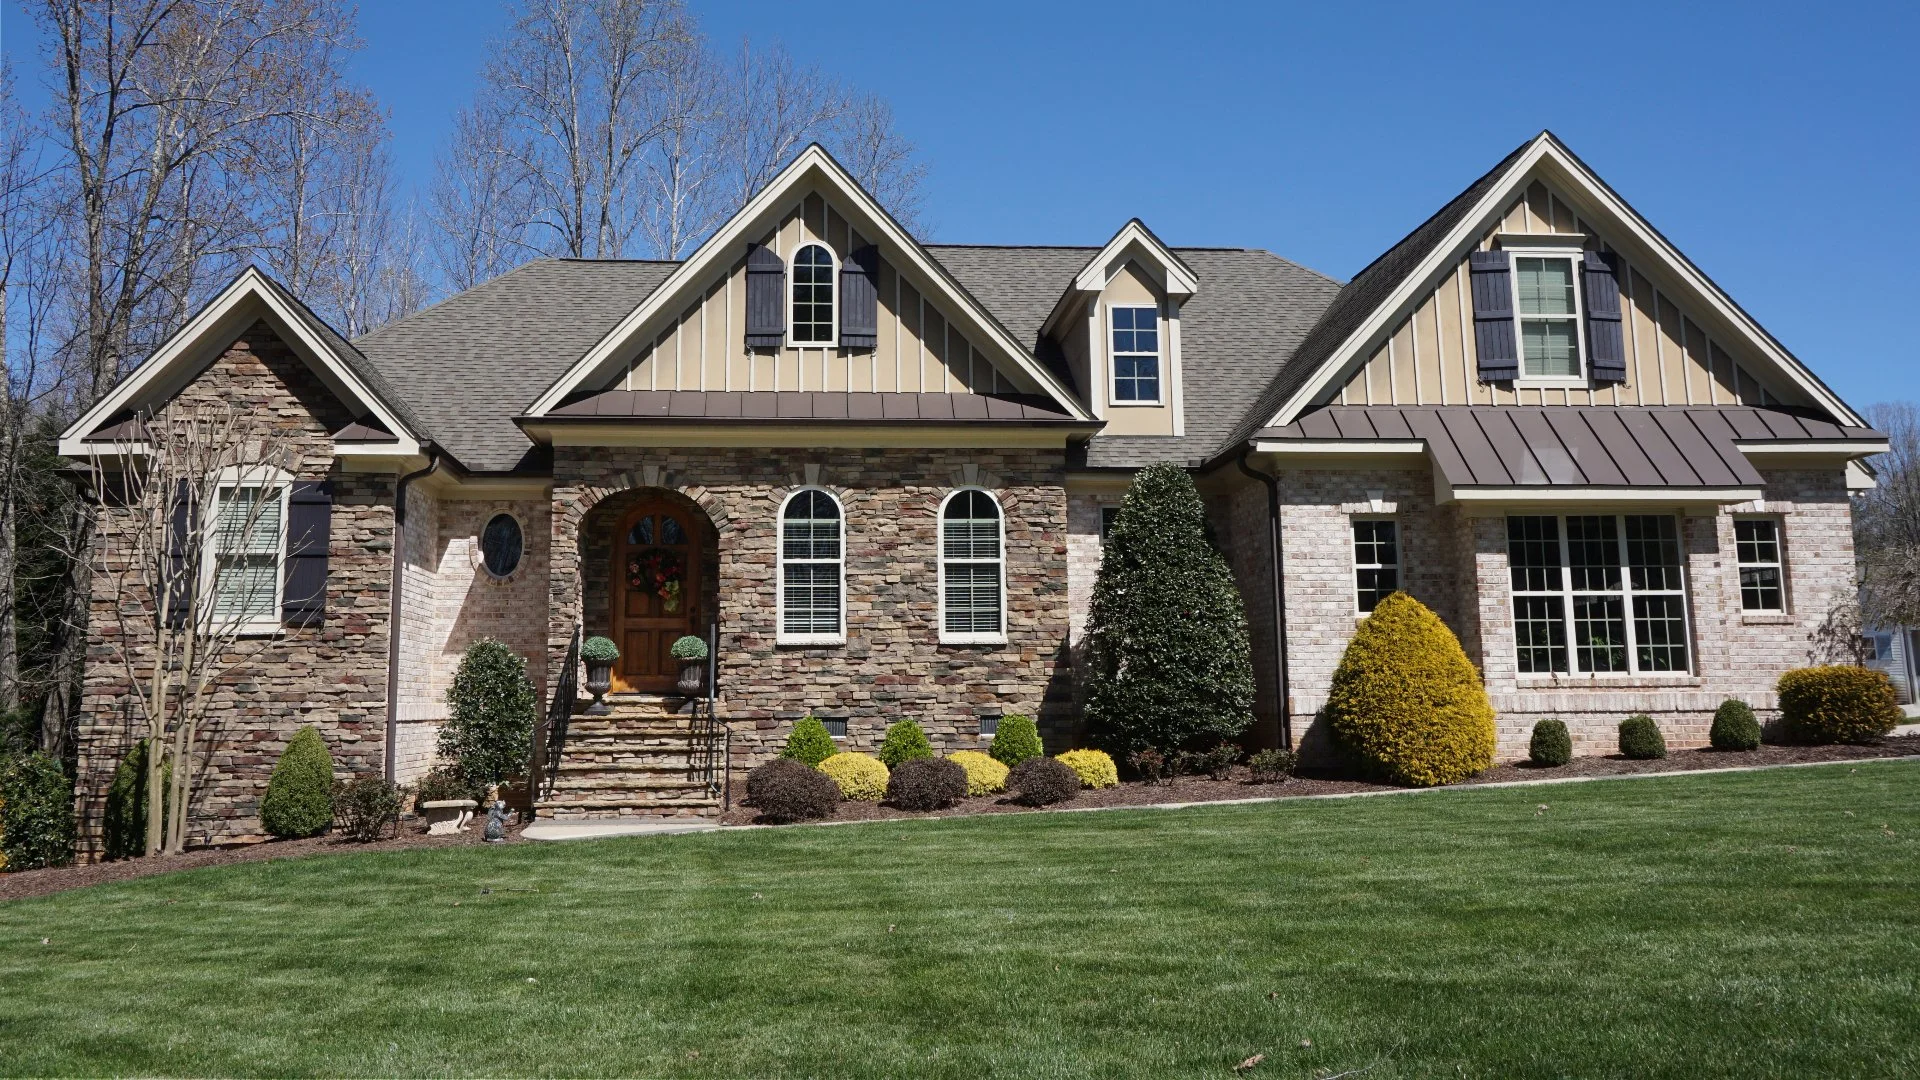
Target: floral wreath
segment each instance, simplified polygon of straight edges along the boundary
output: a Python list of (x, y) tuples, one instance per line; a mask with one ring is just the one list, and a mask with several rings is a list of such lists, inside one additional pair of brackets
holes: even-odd
[(653, 548), (630, 555), (627, 561), (627, 582), (630, 587), (651, 591), (671, 604), (679, 599), (684, 578), (684, 561), (680, 554), (667, 549)]

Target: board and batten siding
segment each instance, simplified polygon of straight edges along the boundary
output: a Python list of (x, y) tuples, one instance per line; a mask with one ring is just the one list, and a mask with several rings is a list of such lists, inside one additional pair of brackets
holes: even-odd
[[(943, 303), (883, 257), (878, 268), (876, 348), (858, 349), (783, 346), (777, 349), (748, 349), (745, 343), (746, 256), (744, 243), (734, 263), (631, 359), (617, 386), (626, 390), (989, 393), (1039, 393), (1026, 376), (1001, 370), (984, 350), (951, 324)], [(816, 192), (793, 204), (775, 229), (758, 239), (786, 261), (804, 243), (824, 242), (842, 264), (854, 250), (875, 243)], [(791, 272), (784, 280), (783, 317), (791, 296)]]
[[(1765, 405), (1800, 402), (1758, 379), (1652, 281), (1623, 257), (1619, 263), (1627, 382), (1588, 388), (1524, 388), (1479, 382), (1476, 371), (1472, 303), (1466, 258), (1435, 286), (1331, 399), (1342, 405)], [(1505, 211), (1499, 224), (1480, 238), (1476, 250), (1492, 250), (1496, 233), (1584, 236), (1587, 249), (1604, 250), (1593, 229), (1542, 182), (1536, 181)]]

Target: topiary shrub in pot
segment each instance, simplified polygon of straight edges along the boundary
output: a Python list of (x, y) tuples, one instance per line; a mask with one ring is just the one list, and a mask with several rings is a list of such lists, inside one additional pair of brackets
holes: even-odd
[(967, 777), (968, 795), (981, 796), (1004, 791), (1009, 772), (1009, 768), (985, 752), (968, 750), (952, 753), (947, 759), (962, 767)]
[(1080, 777), (1072, 769), (1055, 758), (1042, 757), (1027, 760), (1009, 771), (1008, 788), (1017, 803), (1032, 806), (1044, 806), (1066, 801), (1076, 796), (1081, 787)]
[(988, 751), (992, 757), (1010, 769), (1029, 759), (1044, 756), (1044, 748), (1035, 722), (1032, 718), (1022, 715), (1014, 714), (1001, 717)]
[(1713, 749), (1727, 752), (1750, 751), (1758, 748), (1761, 742), (1761, 729), (1753, 710), (1747, 703), (1738, 699), (1727, 699), (1716, 709), (1709, 733), (1709, 741)]
[(848, 800), (878, 802), (885, 797), (889, 775), (888, 767), (875, 757), (862, 753), (845, 752), (832, 755), (819, 764), (818, 769), (836, 784), (842, 796)]
[(1534, 765), (1544, 767), (1558, 767), (1566, 765), (1570, 761), (1572, 754), (1570, 734), (1564, 722), (1557, 719), (1544, 719), (1537, 722), (1533, 729), (1529, 746), (1529, 759)]
[(439, 731), (438, 748), (441, 756), (453, 762), (463, 777), (488, 787), (524, 773), (529, 763), (537, 706), (533, 684), (526, 674), (526, 660), (495, 639), (482, 639), (466, 648), (446, 695), (450, 717)]
[(832, 816), (841, 800), (841, 794), (833, 779), (817, 769), (790, 758), (778, 758), (752, 769), (747, 776), (747, 800), (765, 820), (776, 822), (803, 821)]
[(611, 639), (601, 636), (594, 636), (586, 639), (581, 648), (580, 657), (586, 668), (587, 676), (585, 684), (592, 697), (592, 702), (584, 712), (588, 715), (606, 715), (611, 711), (603, 699), (611, 686), (611, 671), (620, 654), (617, 646)]
[(704, 690), (709, 649), (705, 640), (695, 635), (683, 635), (672, 643), (669, 652), (679, 665), (679, 671), (676, 688), (683, 696), (695, 696)]
[(1778, 681), (1777, 688), (1783, 728), (1789, 739), (1806, 744), (1853, 743), (1866, 742), (1887, 734), (1903, 719), (1894, 690), (1885, 672), (1851, 665), (1827, 665), (1786, 671)]
[(934, 758), (933, 748), (921, 727), (914, 720), (904, 719), (889, 725), (877, 754), (878, 759), (890, 769), (910, 760)]
[(1099, 789), (1117, 786), (1119, 782), (1116, 764), (1110, 756), (1103, 751), (1088, 749), (1077, 749), (1057, 755), (1057, 759), (1074, 771), (1083, 786), (1090, 789)]
[(11, 871), (18, 871), (65, 865), (72, 861), (74, 844), (73, 787), (59, 761), (43, 752), (32, 752), (0, 766), (0, 865)]
[(784, 758), (800, 761), (810, 766), (816, 766), (839, 751), (824, 723), (811, 714), (795, 722), (780, 756)]
[(962, 766), (947, 758), (908, 759), (892, 770), (887, 783), (885, 801), (897, 808), (914, 811), (930, 811), (948, 808), (956, 804), (968, 794), (968, 776)]
[(1627, 758), (1638, 760), (1651, 760), (1667, 758), (1667, 750), (1664, 738), (1656, 722), (1649, 715), (1639, 714), (1628, 718), (1619, 724), (1619, 750)]
[(1281, 783), (1291, 776), (1297, 765), (1297, 756), (1293, 751), (1275, 748), (1258, 751), (1249, 757), (1248, 762), (1253, 782), (1257, 784)]
[(1363, 769), (1392, 782), (1420, 786), (1454, 783), (1491, 766), (1495, 748), (1494, 714), (1479, 675), (1450, 629), (1427, 607), (1403, 592), (1384, 598), (1356, 630), (1333, 677), (1325, 712), (1335, 738)]
[(323, 739), (315, 727), (307, 725), (292, 737), (272, 771), (260, 811), (262, 826), (271, 836), (288, 839), (315, 836), (325, 831), (332, 822), (333, 763)]
[(1210, 539), (1202, 500), (1188, 471), (1176, 463), (1158, 463), (1136, 473), (1103, 548), (1086, 624), (1086, 719), (1096, 744), (1121, 757), (1146, 747), (1170, 752), (1198, 740), (1235, 739), (1253, 723), (1253, 673), (1245, 608), (1228, 562)]

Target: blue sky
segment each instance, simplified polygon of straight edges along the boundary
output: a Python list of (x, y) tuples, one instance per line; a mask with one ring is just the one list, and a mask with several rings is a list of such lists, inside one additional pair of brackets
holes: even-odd
[[(1724, 288), (1855, 405), (1920, 397), (1920, 352), (1909, 324), (1920, 285), (1920, 97), (1911, 76), (1920, 42), (1920, 4), (1585, 4), (998, 3), (930, 4), (844, 0), (828, 5), (736, 0), (694, 6), (716, 43), (781, 39), (797, 57), (889, 98), (930, 168), (925, 214), (936, 239), (952, 242), (1101, 243), (1130, 216), (1140, 216), (1171, 244), (1263, 247), (1337, 277), (1350, 276), (1520, 142), (1550, 127)], [(354, 67), (391, 111), (399, 163), (410, 182), (424, 184), (453, 110), (471, 95), (479, 62), (507, 19), (492, 0), (387, 0), (362, 4), (363, 49)], [(22, 0), (6, 0), (4, 42), (26, 84), (41, 79)]]

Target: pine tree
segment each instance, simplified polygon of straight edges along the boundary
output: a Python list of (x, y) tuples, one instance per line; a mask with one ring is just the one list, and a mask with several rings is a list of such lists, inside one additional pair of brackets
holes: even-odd
[(1232, 739), (1251, 725), (1254, 689), (1245, 609), (1226, 559), (1209, 542), (1201, 499), (1190, 475), (1176, 464), (1148, 466), (1135, 477), (1105, 544), (1089, 614), (1086, 716), (1095, 739), (1118, 758), (1144, 747), (1171, 753), (1194, 741)]

